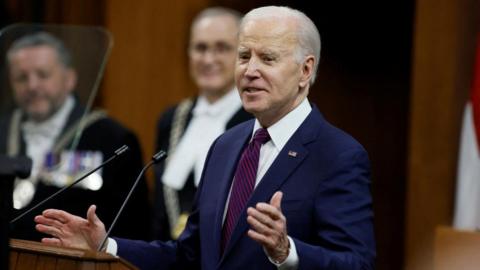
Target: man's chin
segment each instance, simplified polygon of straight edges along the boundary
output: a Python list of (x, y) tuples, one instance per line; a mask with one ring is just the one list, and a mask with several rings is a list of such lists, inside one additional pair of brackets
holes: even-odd
[(47, 111), (42, 111), (34, 110), (36, 111), (31, 110), (27, 110), (26, 113), (29, 119), (35, 122), (42, 122), (46, 120), (51, 117), (52, 113), (53, 112)]
[(231, 90), (231, 88), (222, 84), (205, 84), (202, 86), (200, 86), (201, 91), (202, 89), (203, 94), (210, 96), (222, 96)]
[(257, 104), (242, 103), (244, 110), (250, 113), (255, 115), (260, 113), (262, 112), (262, 108), (261, 107), (256, 105)]

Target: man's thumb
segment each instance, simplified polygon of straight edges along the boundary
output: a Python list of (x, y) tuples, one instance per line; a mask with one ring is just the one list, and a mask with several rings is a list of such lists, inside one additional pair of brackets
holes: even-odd
[(284, 194), (280, 191), (277, 191), (272, 197), (270, 201), (270, 204), (280, 210), (281, 210), (281, 202), (283, 195)]
[(96, 210), (96, 205), (91, 205), (88, 210), (87, 213), (87, 218), (89, 222), (93, 224), (97, 224), (100, 221), (98, 217), (95, 212)]

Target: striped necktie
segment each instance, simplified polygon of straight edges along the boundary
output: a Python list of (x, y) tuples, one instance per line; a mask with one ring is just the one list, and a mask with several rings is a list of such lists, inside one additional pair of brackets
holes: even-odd
[(261, 146), (270, 140), (270, 136), (266, 129), (261, 128), (256, 131), (252, 140), (248, 145), (243, 152), (235, 173), (233, 185), (231, 191), (228, 208), (223, 227), (222, 234), (221, 249), (222, 255), (226, 246), (237, 223), (238, 218), (243, 210), (255, 186), (256, 176), (258, 167), (260, 150)]

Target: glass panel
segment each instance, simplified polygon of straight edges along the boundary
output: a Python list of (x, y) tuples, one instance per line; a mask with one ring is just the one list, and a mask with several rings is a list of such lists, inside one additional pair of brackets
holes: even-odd
[[(27, 180), (15, 180), (14, 205), (18, 210), (27, 207), (32, 201), (36, 187), (40, 180), (44, 184), (60, 188), (101, 163), (105, 157), (98, 151), (75, 151), (83, 129), (90, 123), (104, 116), (100, 111), (91, 112), (91, 108), (97, 92), (112, 45), (112, 37), (104, 28), (95, 27), (30, 24), (15, 24), (2, 29), (0, 35), (0, 155), (18, 156), (27, 155), (33, 159), (32, 176)], [(101, 171), (80, 183), (79, 188), (97, 190), (102, 186)], [(28, 138), (29, 144), (24, 143)]]

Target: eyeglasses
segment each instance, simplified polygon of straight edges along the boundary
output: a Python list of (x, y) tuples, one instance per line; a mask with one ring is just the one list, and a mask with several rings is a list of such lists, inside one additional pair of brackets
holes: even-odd
[(192, 44), (189, 49), (191, 53), (197, 56), (203, 56), (208, 52), (212, 53), (215, 56), (222, 56), (226, 55), (234, 50), (234, 46), (224, 42), (220, 42), (213, 44), (215, 45), (210, 45), (206, 43), (200, 42), (201, 43)]

